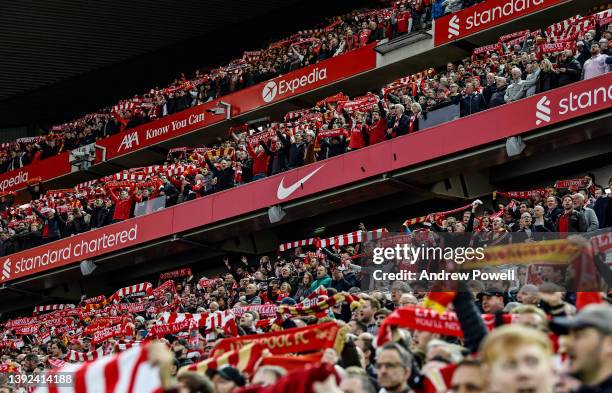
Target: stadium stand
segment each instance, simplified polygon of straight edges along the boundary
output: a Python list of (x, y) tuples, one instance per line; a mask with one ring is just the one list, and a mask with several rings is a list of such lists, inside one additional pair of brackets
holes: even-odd
[[(0, 256), (2, 260), (2, 291), (19, 290), (18, 280), (38, 281), (42, 301), (31, 310), (16, 306), (2, 316), (0, 352), (0, 393), (69, 391), (158, 392), (270, 393), (445, 392), (612, 392), (612, 314), (612, 180), (557, 162), (555, 171), (533, 179), (512, 177), (492, 193), (484, 186), (473, 199), (465, 184), (460, 198), (436, 193), (431, 204), (420, 205), (399, 220), (391, 205), (375, 224), (364, 225), (365, 211), (351, 211), (349, 229), (324, 216), (325, 227), (315, 233), (293, 221), (279, 228), (282, 234), (266, 252), (236, 243), (215, 249), (213, 265), (180, 254), (163, 271), (151, 263), (158, 248), (126, 256), (125, 266), (135, 274), (114, 277), (111, 282), (80, 289), (80, 300), (66, 289), (61, 297), (46, 273), (79, 262), (83, 278), (106, 266), (88, 260), (179, 233), (267, 208), (269, 200), (288, 202), (402, 168), (505, 140), (507, 153), (501, 162), (530, 162), (520, 136), (591, 117), (607, 123), (584, 130), (595, 143), (609, 121), (612, 22), (612, 7), (532, 29), (515, 31), (474, 50), (469, 58), (405, 76), (380, 88), (352, 97), (340, 91), (321, 99), (312, 107), (286, 112), (281, 120), (234, 125), (216, 143), (171, 148), (164, 163), (135, 167), (61, 189), (45, 189), (44, 179), (28, 179), (28, 202), (9, 191), (0, 195)], [(52, 135), (7, 145), (6, 171), (82, 146), (288, 72), (378, 41), (426, 29), (430, 20), (449, 16), (483, 1), (455, 0), (400, 1), (386, 8), (363, 10), (325, 22), (320, 29), (302, 33), (205, 75), (183, 76), (171, 86), (120, 102), (112, 108), (54, 128)], [(463, 262), (449, 257), (386, 257), (379, 267), (380, 249), (391, 250), (400, 243), (416, 249), (483, 250), (484, 260)], [(291, 196), (319, 171), (340, 177), (351, 164), (364, 173)], [(468, 274), (480, 266), (488, 277), (459, 280), (423, 278), (423, 274)], [(281, 177), (274, 199), (258, 193), (272, 176)], [(474, 135), (459, 143), (448, 140), (461, 125), (469, 124)], [(434, 154), (417, 154), (423, 143), (441, 145)], [(269, 225), (282, 220), (282, 214), (269, 207)], [(415, 157), (398, 159), (397, 154), (408, 145)], [(344, 204), (337, 204), (305, 217), (306, 221)], [(377, 162), (379, 169), (364, 168), (367, 157)], [(44, 375), (45, 383), (34, 386)]]

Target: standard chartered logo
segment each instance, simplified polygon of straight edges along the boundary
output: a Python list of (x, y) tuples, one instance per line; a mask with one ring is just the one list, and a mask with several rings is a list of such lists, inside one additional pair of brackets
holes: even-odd
[(449, 39), (459, 35), (459, 30), (460, 26), (459, 24), (460, 20), (458, 16), (454, 15), (449, 21), (448, 32), (448, 37)]
[(540, 125), (544, 122), (548, 123), (551, 119), (550, 114), (551, 114), (550, 103), (551, 103), (547, 96), (543, 96), (536, 104), (536, 125)]
[(7, 258), (4, 262), (3, 264), (2, 277), (3, 280), (7, 280), (10, 279), (11, 273), (11, 262), (10, 258)]
[(271, 102), (276, 96), (278, 91), (278, 87), (275, 81), (269, 81), (264, 87), (262, 91), (262, 99), (267, 103)]

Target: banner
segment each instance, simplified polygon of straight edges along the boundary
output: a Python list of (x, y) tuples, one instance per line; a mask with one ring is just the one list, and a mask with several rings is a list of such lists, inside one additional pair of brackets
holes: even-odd
[(192, 275), (192, 271), (191, 268), (182, 268), (184, 269), (180, 269), (164, 273), (161, 273), (159, 277), (160, 280), (165, 280), (177, 278), (182, 277), (187, 277)]
[(336, 322), (328, 322), (321, 324), (272, 332), (261, 334), (257, 334), (231, 338), (222, 339), (214, 348), (211, 356), (217, 356), (226, 352), (237, 350), (251, 343), (259, 343), (273, 354), (283, 354), (315, 351), (327, 348), (334, 348), (339, 353), (341, 352), (348, 329), (347, 325), (341, 328)]
[(507, 198), (518, 199), (527, 199), (532, 198), (538, 195), (542, 197), (546, 194), (546, 190), (541, 188), (537, 189), (525, 191), (507, 191), (503, 192), (499, 191), (495, 191), (493, 194), (493, 199), (495, 199), (499, 196)]
[(230, 365), (237, 368), (242, 372), (249, 374), (252, 373), (256, 364), (261, 358), (264, 347), (258, 343), (251, 343), (239, 349), (226, 352), (220, 355), (197, 363), (182, 367), (179, 371), (178, 375), (188, 371), (193, 371), (204, 374), (208, 368), (217, 369), (226, 365)]
[(568, 0), (489, 0), (467, 8), (455, 13), (447, 15), (434, 20), (434, 46), (438, 46), (467, 37), (475, 33), (495, 27), (532, 13), (536, 12), (567, 1)]
[(270, 318), (276, 316), (277, 306), (273, 304), (263, 304), (259, 305), (237, 306), (231, 309), (236, 317), (240, 317), (246, 312), (257, 312), (260, 318)]
[[(423, 331), (440, 334), (446, 336), (459, 337), (463, 337), (463, 332), (455, 312), (448, 312), (440, 313), (431, 309), (411, 305), (396, 309), (384, 319), (376, 338), (376, 343), (379, 347), (392, 339), (390, 327), (399, 327)], [(490, 331), (494, 328), (495, 320), (495, 314), (483, 314), (482, 317), (485, 324)], [(506, 313), (503, 317), (504, 323), (512, 323), (513, 319), (518, 316)]]
[(465, 269), (473, 269), (485, 267), (514, 264), (531, 264), (536, 263), (559, 264), (565, 265), (569, 263), (580, 254), (580, 248), (573, 243), (567, 240), (549, 240), (533, 243), (521, 243), (489, 247), (485, 249), (484, 253), (485, 257), (482, 262), (475, 261), (461, 266)]
[(492, 44), (476, 48), (473, 51), (473, 55), (477, 55), (488, 52), (501, 52), (501, 47), (499, 43), (494, 43), (496, 44)]
[(539, 45), (538, 48), (539, 52), (545, 54), (559, 52), (566, 50), (575, 50), (575, 41), (559, 41), (561, 42), (543, 44)]
[(94, 333), (91, 341), (94, 345), (113, 337), (128, 335), (133, 335), (133, 330), (126, 324), (118, 324), (96, 332)]
[(195, 320), (191, 319), (185, 319), (184, 321), (167, 324), (162, 324), (154, 325), (149, 331), (148, 335), (159, 337), (162, 337), (166, 335), (174, 334), (181, 331), (197, 329), (198, 324)]

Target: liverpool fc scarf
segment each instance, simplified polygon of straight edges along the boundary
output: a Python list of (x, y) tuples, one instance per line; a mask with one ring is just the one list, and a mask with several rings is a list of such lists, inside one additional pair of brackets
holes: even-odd
[(217, 356), (223, 353), (242, 348), (246, 345), (252, 343), (260, 343), (273, 354), (279, 354), (298, 353), (316, 351), (327, 348), (333, 348), (340, 354), (344, 345), (345, 338), (348, 331), (348, 326), (340, 327), (336, 322), (327, 322), (320, 324), (307, 326), (300, 328), (295, 328), (279, 331), (273, 331), (262, 334), (256, 334), (224, 339), (217, 343), (213, 351), (212, 355)]

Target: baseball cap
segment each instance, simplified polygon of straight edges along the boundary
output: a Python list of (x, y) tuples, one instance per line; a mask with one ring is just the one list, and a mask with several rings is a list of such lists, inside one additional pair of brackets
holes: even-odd
[(589, 304), (582, 309), (575, 317), (558, 317), (553, 319), (550, 325), (553, 331), (560, 334), (565, 333), (570, 330), (579, 329), (590, 327), (594, 328), (605, 334), (612, 334), (612, 306), (605, 304)]

